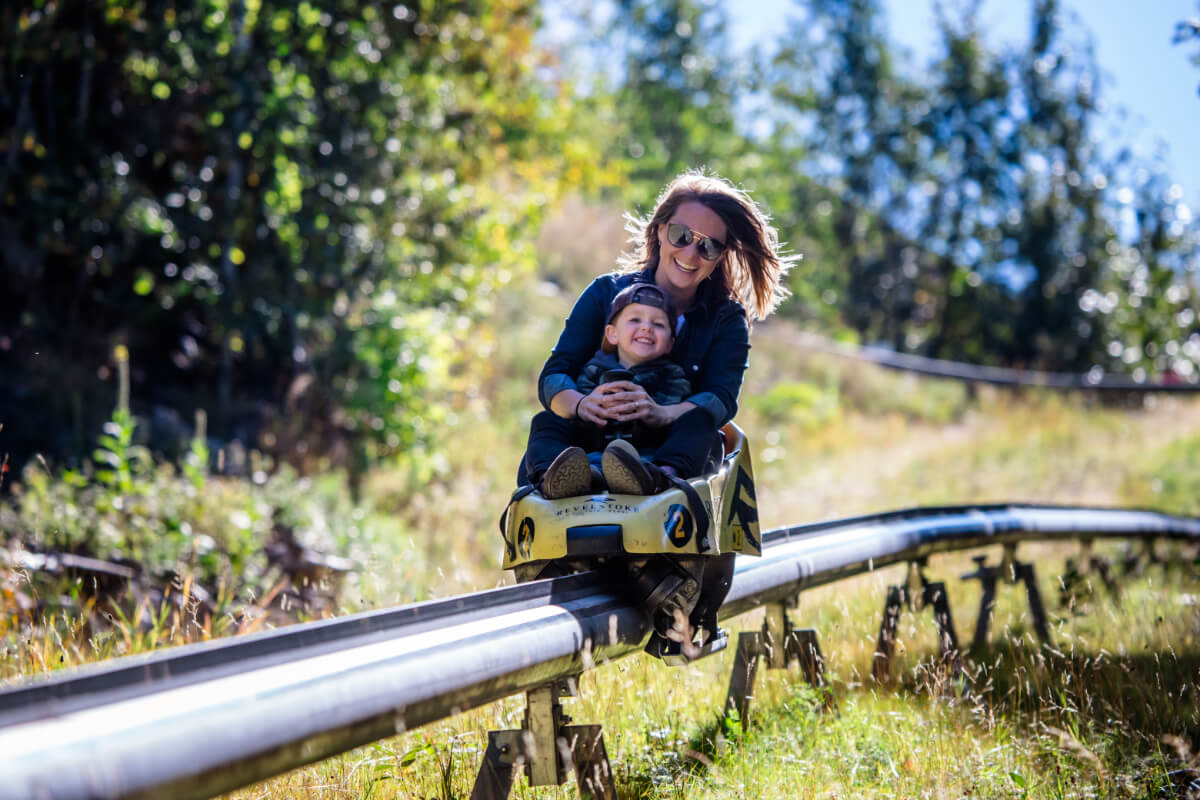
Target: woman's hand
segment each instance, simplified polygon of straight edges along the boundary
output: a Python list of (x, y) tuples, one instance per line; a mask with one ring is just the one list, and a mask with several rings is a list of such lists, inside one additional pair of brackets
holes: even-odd
[(622, 422), (639, 420), (649, 427), (662, 427), (669, 424), (675, 418), (666, 413), (666, 409), (655, 402), (642, 386), (628, 381), (614, 381), (597, 387), (592, 394), (601, 394), (599, 402), (603, 407), (606, 418)]
[(577, 418), (603, 428), (610, 419), (618, 419), (611, 414), (606, 406), (606, 398), (602, 390), (605, 386), (598, 386), (590, 393), (580, 397), (574, 411)]

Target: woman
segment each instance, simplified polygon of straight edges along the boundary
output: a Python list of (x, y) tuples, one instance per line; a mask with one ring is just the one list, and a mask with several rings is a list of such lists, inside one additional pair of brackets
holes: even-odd
[[(521, 486), (535, 486), (559, 498), (588, 492), (593, 482), (585, 453), (576, 445), (594, 438), (594, 428), (635, 421), (662, 431), (661, 442), (652, 453), (640, 453), (617, 439), (604, 450), (603, 474), (610, 483), (619, 474), (622, 493), (654, 494), (703, 471), (720, 427), (734, 417), (749, 352), (749, 319), (765, 319), (788, 294), (781, 281), (796, 257), (782, 255), (776, 232), (747, 194), (720, 178), (689, 170), (668, 184), (649, 219), (628, 218), (636, 248), (621, 257), (622, 271), (597, 277), (579, 297), (539, 378), (539, 398), (546, 409), (536, 414), (518, 479)], [(660, 406), (642, 387), (628, 380), (609, 381), (584, 394), (573, 379), (595, 354), (617, 293), (637, 282), (656, 284), (680, 313), (670, 357), (683, 368), (692, 393), (680, 402)], [(653, 586), (680, 585), (690, 576), (667, 559), (632, 559), (616, 579), (651, 616), (654, 631), (645, 649), (656, 656), (678, 651), (690, 660), (700, 653), (693, 640), (698, 630), (704, 642), (718, 635), (717, 613), (732, 582), (733, 553), (703, 559), (699, 594), (689, 611), (647, 602)], [(520, 580), (551, 576), (566, 568), (552, 563), (517, 572)]]
[[(672, 475), (685, 478), (701, 474), (719, 428), (734, 417), (749, 351), (749, 319), (765, 319), (788, 294), (781, 281), (796, 257), (782, 255), (776, 231), (747, 194), (721, 178), (690, 170), (673, 180), (662, 193), (651, 216), (643, 221), (630, 215), (628, 228), (634, 236), (635, 249), (620, 258), (621, 271), (597, 277), (579, 297), (539, 378), (539, 398), (546, 410), (541, 412), (518, 474), (519, 483), (540, 486), (571, 438), (576, 419), (598, 426), (634, 421), (663, 431), (662, 444), (644, 461), (620, 464), (640, 484), (641, 494), (654, 494), (668, 487)], [(680, 403), (660, 406), (643, 388), (629, 381), (608, 382), (584, 394), (573, 379), (596, 352), (614, 296), (634, 282), (652, 282), (662, 289), (681, 313), (671, 358), (683, 367), (693, 393)]]

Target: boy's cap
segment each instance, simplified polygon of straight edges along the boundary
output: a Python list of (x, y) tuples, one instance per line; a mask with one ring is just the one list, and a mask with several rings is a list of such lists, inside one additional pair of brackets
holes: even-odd
[(611, 324), (621, 311), (632, 302), (662, 309), (666, 314), (671, 324), (671, 332), (674, 336), (674, 327), (678, 314), (674, 306), (664, 291), (653, 283), (639, 282), (631, 285), (619, 292), (613, 300), (606, 323)]

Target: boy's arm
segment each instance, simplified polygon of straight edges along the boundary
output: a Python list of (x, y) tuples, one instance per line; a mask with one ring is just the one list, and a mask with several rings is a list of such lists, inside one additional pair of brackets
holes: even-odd
[(674, 405), (680, 403), (691, 394), (691, 385), (683, 368), (674, 362), (668, 362), (663, 371), (658, 394), (654, 400), (660, 405)]
[(599, 365), (588, 363), (577, 378), (575, 382), (577, 390), (584, 395), (590, 394), (599, 384), (599, 379), (602, 373)]

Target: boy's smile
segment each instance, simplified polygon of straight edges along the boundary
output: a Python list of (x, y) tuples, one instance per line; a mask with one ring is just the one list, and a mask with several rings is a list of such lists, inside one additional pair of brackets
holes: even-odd
[(609, 343), (616, 347), (619, 363), (627, 367), (651, 361), (669, 353), (673, 340), (672, 323), (663, 309), (639, 303), (629, 303), (605, 329), (605, 336)]

